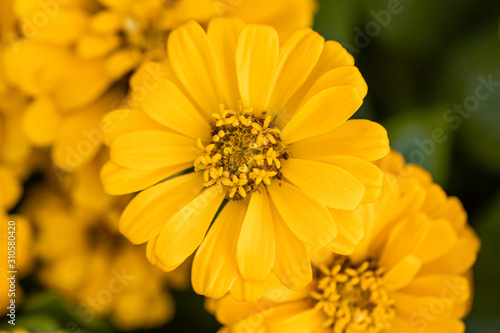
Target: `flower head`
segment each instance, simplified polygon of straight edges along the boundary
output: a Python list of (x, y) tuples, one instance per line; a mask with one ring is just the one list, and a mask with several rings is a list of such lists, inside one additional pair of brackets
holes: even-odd
[(464, 332), (464, 326), (460, 319), (467, 315), (471, 302), (471, 285), (470, 272), (479, 248), (479, 241), (473, 230), (466, 224), (466, 214), (457, 198), (447, 196), (439, 186), (433, 183), (429, 174), (418, 166), (405, 164), (400, 154), (392, 153), (378, 163), (386, 173), (386, 180), (381, 198), (373, 203), (361, 205), (355, 212), (365, 228), (365, 237), (350, 255), (337, 255), (327, 251), (318, 253), (314, 261), (314, 278), (311, 284), (299, 291), (291, 291), (281, 286), (276, 279), (270, 283), (259, 301), (254, 303), (237, 301), (229, 295), (219, 300), (209, 300), (207, 304), (229, 331), (256, 331), (260, 330), (282, 332), (332, 332), (336, 333), (353, 332), (388, 333), (395, 332)]
[[(104, 138), (111, 148), (111, 160), (102, 170), (103, 185), (109, 193), (120, 194), (141, 191), (126, 208), (121, 218), (120, 229), (134, 244), (148, 242), (148, 258), (165, 270), (173, 270), (199, 247), (194, 259), (192, 279), (196, 292), (215, 297), (222, 297), (229, 289), (240, 298), (250, 299), (259, 297), (272, 270), (290, 287), (299, 288), (309, 283), (312, 277), (308, 256), (309, 249), (330, 246), (338, 253), (350, 253), (363, 234), (361, 226), (351, 213), (360, 203), (373, 201), (380, 195), (383, 173), (369, 161), (378, 159), (388, 152), (387, 134), (380, 125), (366, 120), (348, 120), (361, 104), (368, 88), (350, 56), (338, 43), (326, 41), (310, 29), (299, 30), (280, 46), (276, 30), (269, 26), (244, 23), (238, 20), (216, 19), (210, 23), (206, 33), (197, 22), (190, 22), (171, 33), (168, 43), (168, 62), (148, 63), (132, 78), (130, 103), (137, 108), (112, 112), (105, 118), (115, 129)], [(288, 279), (288, 267), (300, 262), (306, 267), (299, 279)]]

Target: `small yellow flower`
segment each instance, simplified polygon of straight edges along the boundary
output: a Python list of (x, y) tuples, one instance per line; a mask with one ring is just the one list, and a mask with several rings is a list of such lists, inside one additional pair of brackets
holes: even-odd
[[(217, 19), (209, 23), (207, 32), (197, 23), (192, 21), (172, 32), (168, 44), (168, 61), (164, 63), (148, 63), (131, 79), (132, 92), (129, 103), (136, 103), (136, 109), (114, 111), (105, 118), (115, 129), (105, 138), (111, 149), (111, 161), (101, 170), (105, 188), (111, 195), (142, 191), (128, 206), (121, 217), (120, 230), (134, 243), (148, 242), (148, 258), (167, 271), (178, 266), (200, 246), (194, 259), (192, 279), (196, 292), (220, 298), (229, 290), (245, 299), (258, 298), (272, 270), (288, 285), (297, 289), (311, 281), (311, 270), (305, 270), (299, 281), (287, 281), (286, 268), (291, 262), (308, 261), (307, 248), (330, 245), (339, 253), (350, 253), (363, 234), (361, 226), (350, 213), (362, 203), (374, 201), (380, 194), (383, 173), (370, 162), (382, 157), (389, 152), (386, 130), (378, 124), (364, 120), (348, 120), (362, 103), (367, 87), (352, 58), (338, 43), (328, 42), (310, 29), (298, 30), (280, 47), (277, 32), (271, 26), (246, 24), (239, 20)], [(153, 85), (150, 79), (155, 72), (158, 77)], [(186, 169), (184, 176), (171, 177)], [(214, 217), (221, 208), (220, 213), (209, 230)]]
[(86, 174), (90, 170), (81, 175), (77, 173), (71, 175), (72, 186), (79, 187), (70, 192), (81, 206), (69, 200), (67, 195), (47, 188), (38, 188), (32, 192), (23, 208), (30, 215), (38, 230), (35, 251), (42, 265), (37, 273), (43, 285), (56, 292), (65, 299), (78, 306), (82, 320), (89, 321), (96, 317), (108, 316), (117, 328), (128, 330), (161, 326), (171, 319), (174, 313), (173, 299), (166, 287), (186, 288), (188, 284), (188, 275), (187, 266), (171, 273), (165, 273), (149, 263), (144, 256), (145, 248), (131, 245), (118, 231), (118, 222), (119, 212), (128, 198), (108, 198), (106, 207), (88, 204), (90, 195), (99, 193), (99, 189), (89, 189), (89, 185), (78, 184), (78, 181), (89, 179), (94, 185), (95, 174), (90, 177)]
[[(44, 6), (41, 2), (33, 0), (2, 1), (1, 14), (2, 32), (10, 43), (1, 62), (9, 82), (24, 93), (33, 97), (23, 122), (23, 130), (34, 145), (41, 147), (53, 147), (52, 158), (59, 168), (74, 171), (89, 162), (103, 145), (100, 136), (104, 130), (95, 117), (98, 108), (105, 112), (111, 111), (128, 91), (127, 75), (135, 71), (140, 64), (148, 60), (164, 60), (167, 37), (172, 29), (192, 19), (207, 23), (211, 18), (221, 16), (245, 18), (252, 22), (275, 24), (283, 39), (296, 29), (311, 26), (316, 7), (316, 0), (281, 0), (270, 2), (263, 0), (242, 1), (198, 0), (146, 0), (57, 1)], [(17, 18), (17, 29), (12, 18), (13, 11)], [(106, 101), (113, 93), (118, 92), (111, 101)], [(113, 86), (114, 92), (109, 92)]]
[(314, 281), (303, 290), (293, 291), (284, 288), (275, 278), (267, 287), (261, 299), (253, 303), (237, 301), (229, 295), (219, 300), (208, 300), (207, 306), (226, 327), (220, 332), (333, 332), (337, 333), (354, 332), (384, 333), (419, 332), (442, 332), (457, 333), (464, 332), (465, 328), (461, 319), (468, 313), (472, 299), (471, 268), (475, 261), (480, 244), (476, 235), (466, 221), (466, 214), (457, 197), (447, 197), (441, 187), (433, 183), (429, 173), (414, 165), (405, 165), (402, 156), (393, 152), (377, 164), (387, 173), (382, 196), (378, 201), (360, 206), (355, 212), (364, 225), (365, 237), (353, 253), (347, 256), (339, 256), (327, 251), (317, 252), (314, 264)]

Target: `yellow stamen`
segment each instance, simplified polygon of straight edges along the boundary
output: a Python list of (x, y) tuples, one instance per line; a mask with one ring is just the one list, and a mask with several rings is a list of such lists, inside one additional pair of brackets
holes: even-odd
[(345, 333), (351, 331), (373, 333), (377, 333), (389, 328), (395, 316), (394, 300), (390, 296), (383, 283), (383, 269), (378, 269), (373, 262), (367, 261), (356, 267), (352, 265), (347, 257), (337, 256), (329, 266), (323, 264), (317, 267), (317, 281), (316, 289), (310, 293), (310, 297), (317, 302), (314, 307), (323, 311), (327, 318), (323, 323), (322, 327), (329, 328), (335, 333)]
[(206, 146), (199, 138), (196, 145), (205, 152), (198, 157), (195, 162), (195, 172), (203, 172), (205, 186), (217, 185), (220, 190), (226, 190), (229, 198), (234, 200), (243, 199), (250, 193), (257, 190), (261, 184), (268, 186), (279, 173), (281, 166), (280, 159), (289, 155), (285, 152), (285, 148), (280, 136), (280, 130), (276, 128), (271, 116), (261, 117), (255, 115), (252, 108), (244, 107), (241, 102), (238, 110), (227, 109), (224, 105), (220, 105), (219, 112), (213, 114), (212, 132), (213, 136)]

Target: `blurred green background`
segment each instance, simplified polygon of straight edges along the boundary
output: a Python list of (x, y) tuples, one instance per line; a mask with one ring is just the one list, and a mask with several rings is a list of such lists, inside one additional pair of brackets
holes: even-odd
[[(408, 0), (404, 1), (384, 0), (322, 0), (314, 28), (326, 38), (339, 41), (355, 56), (357, 65), (368, 83), (369, 93), (362, 108), (356, 117), (378, 121), (388, 129), (392, 147), (403, 152), (407, 160), (422, 165), (432, 173), (436, 182), (442, 185), (449, 194), (459, 196), (469, 215), (469, 222), (476, 230), (484, 243), (475, 269), (475, 300), (473, 310), (467, 321), (467, 333), (500, 331), (500, 54), (499, 31), (500, 1), (484, 0)], [(18, 319), (18, 324), (26, 323), (28, 327), (65, 328), (70, 332), (111, 332), (115, 330), (105, 321), (93, 321), (91, 327), (84, 327), (71, 308), (52, 294), (41, 290), (32, 277), (23, 281), (24, 289), (34, 296), (26, 300), (24, 309)], [(147, 332), (215, 332), (220, 325), (203, 309), (203, 298), (188, 291), (175, 293), (177, 312), (176, 317), (168, 326)]]

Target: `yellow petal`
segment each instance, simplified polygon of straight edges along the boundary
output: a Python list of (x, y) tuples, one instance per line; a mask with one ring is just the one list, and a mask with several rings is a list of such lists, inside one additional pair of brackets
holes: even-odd
[(3, 210), (7, 210), (11, 208), (18, 200), (22, 192), (22, 188), (19, 181), (12, 172), (12, 171), (5, 167), (0, 167), (0, 182), (2, 185), (0, 188), (0, 206)]
[(153, 120), (142, 111), (131, 109), (120, 109), (108, 113), (104, 116), (101, 122), (104, 135), (104, 143), (108, 145), (117, 138), (123, 135), (138, 131), (149, 130), (163, 130), (166, 128)]
[(87, 208), (96, 212), (106, 211), (115, 202), (115, 198), (105, 193), (99, 177), (99, 163), (96, 162), (87, 164), (84, 168), (73, 173), (71, 181), (70, 191), (71, 197), (76, 206)]
[(353, 213), (353, 212), (329, 209), (336, 224), (338, 233), (336, 238), (328, 245), (328, 249), (336, 253), (343, 255), (350, 255), (354, 250), (363, 237), (364, 233), (362, 225)]
[(107, 75), (112, 79), (117, 80), (138, 66), (138, 65), (142, 59), (142, 54), (138, 50), (134, 49), (123, 49), (118, 51), (117, 51), (107, 57), (105, 65)]
[[(266, 285), (263, 294), (262, 292), (261, 300), (266, 301), (271, 301), (276, 304), (285, 303), (290, 303), (306, 299), (308, 299), (312, 290), (315, 288), (314, 284), (309, 284), (305, 287), (298, 290), (292, 290), (283, 285), (277, 276), (272, 272), (267, 280)], [(275, 208), (273, 209), (277, 212)]]
[(100, 121), (105, 112), (109, 111), (110, 103), (116, 96), (114, 90), (89, 107), (78, 111), (64, 117), (60, 125), (58, 134), (52, 150), (52, 158), (58, 167), (71, 171), (80, 168), (93, 159), (102, 147), (104, 133)]
[(7, 164), (12, 165), (17, 165), (18, 167), (17, 174), (24, 174), (31, 167), (29, 164), (25, 163), (31, 155), (33, 149), (31, 144), (23, 131), (19, 130), (23, 127), (23, 114), (16, 113), (18, 114), (11, 115), (3, 118), (3, 127), (0, 142), (2, 149), (0, 153), (0, 159)]
[[(430, 333), (465, 333), (465, 325), (459, 319), (450, 319), (442, 321), (431, 321), (426, 318), (428, 314), (414, 316), (411, 315), (399, 316), (395, 318), (390, 329), (389, 328), (388, 333), (399, 333), (403, 332), (412, 333), (417, 333), (421, 332)], [(435, 318), (434, 316), (429, 318)]]
[(452, 226), (454, 227), (455, 231), (460, 232), (466, 224), (467, 220), (467, 214), (464, 209), (463, 205), (457, 197), (449, 197), (444, 205), (443, 205), (436, 211), (430, 216), (434, 217), (438, 217), (447, 219)]
[(339, 43), (335, 41), (326, 41), (322, 54), (311, 74), (310, 78), (316, 81), (325, 73), (335, 68), (343, 66), (354, 65), (354, 59), (352, 55)]
[(228, 292), (239, 273), (236, 256), (238, 239), (246, 212), (246, 205), (241, 201), (229, 201), (219, 215), (210, 229), (206, 237), (198, 249), (194, 258), (191, 277), (193, 288), (196, 293), (213, 298), (219, 298), (223, 296)]
[[(204, 191), (188, 204), (180, 210), (164, 224), (157, 241), (155, 252), (156, 256), (160, 258), (170, 270), (177, 268), (188, 256), (192, 254), (201, 243), (216, 213), (225, 197), (225, 193), (219, 193), (219, 189), (214, 185)], [(194, 189), (190, 186), (189, 190)]]
[(86, 34), (79, 39), (76, 45), (76, 50), (79, 56), (85, 59), (93, 59), (101, 57), (104, 57), (119, 46), (121, 42), (120, 38), (115, 35)]
[(240, 275), (234, 282), (231, 287), (230, 292), (231, 296), (238, 300), (249, 302), (254, 302), (258, 300), (261, 296), (264, 290), (266, 285), (266, 281), (258, 281), (246, 280)]
[[(338, 86), (354, 86), (358, 91), (360, 98), (362, 99), (366, 96), (368, 88), (364, 79), (356, 66), (341, 66), (333, 69), (321, 76), (316, 82), (313, 82), (313, 86), (308, 90), (306, 95), (302, 97), (302, 101), (296, 101), (289, 104), (286, 109), (289, 117), (294, 114), (311, 98), (318, 93), (326, 89)], [(286, 123), (287, 118), (282, 116), (276, 121), (280, 124)]]
[(259, 311), (259, 305), (261, 305), (261, 302), (246, 302), (238, 301), (230, 295), (228, 295), (220, 299), (216, 300), (215, 313), (216, 319), (221, 323), (229, 326), (235, 324), (243, 318), (247, 318), (254, 313)]
[(390, 173), (386, 173), (382, 193), (384, 194), (376, 201), (369, 204), (361, 205), (355, 212), (359, 220), (363, 223), (365, 232), (365, 238), (357, 247), (351, 257), (351, 259), (356, 258), (355, 262), (359, 262), (370, 256), (370, 253), (381, 253), (384, 246), (390, 233), (400, 221), (402, 221), (418, 212), (425, 197), (425, 191), (419, 183), (414, 179), (409, 179), (402, 181)]
[(436, 323), (431, 323), (430, 326), (428, 330), (429, 333), (440, 333), (444, 332), (451, 333), (464, 333), (466, 330), (466, 326), (460, 319), (454, 318), (450, 320), (449, 320), (434, 322)]
[(462, 276), (454, 275), (430, 275), (426, 276), (420, 276), (416, 278), (407, 286), (401, 291), (408, 294), (419, 295), (426, 295), (443, 299), (443, 301), (452, 303), (456, 305), (466, 302), (471, 296), (470, 284), (468, 279)]
[(209, 135), (211, 130), (209, 125), (190, 102), (182, 93), (175, 84), (167, 80), (163, 80), (148, 91), (144, 99), (140, 101), (141, 109), (147, 113), (150, 117), (159, 123), (173, 130), (196, 139), (202, 137)]
[(311, 264), (304, 245), (291, 231), (273, 204), (271, 208), (276, 238), (276, 255), (273, 270), (283, 285), (290, 289), (297, 290), (303, 288), (312, 281), (312, 273)]
[(395, 265), (403, 258), (414, 253), (423, 242), (430, 228), (430, 220), (422, 213), (410, 217), (396, 225), (391, 231), (388, 239), (387, 240), (379, 261), (381, 267), (383, 267), (387, 270), (392, 268)]
[(421, 211), (422, 205), (426, 197), (426, 191), (418, 181), (412, 178), (405, 179), (401, 179), (396, 176), (387, 173), (385, 179), (383, 192), (393, 191), (396, 185), (398, 187), (397, 196), (397, 206), (396, 208), (388, 206), (385, 207), (386, 211), (390, 213), (390, 218), (397, 220), (405, 219), (405, 217)]
[(440, 297), (425, 296), (425, 294), (414, 295), (398, 292), (393, 295), (395, 302), (396, 310), (404, 315), (411, 315), (415, 313), (419, 314), (427, 310), (428, 313), (431, 313), (431, 306), (433, 310), (432, 314), (433, 321), (440, 321), (448, 319), (451, 319), (453, 311), (453, 304), (444, 302)]
[(321, 55), (306, 81), (302, 85), (287, 104), (287, 110), (292, 114), (296, 112), (299, 106), (303, 104), (305, 96), (312, 86), (326, 73), (337, 67), (346, 66), (354, 66), (354, 58), (342, 47), (340, 43), (333, 41), (326, 41), (323, 48)]
[[(38, 12), (33, 13), (32, 19), (43, 17), (43, 14), (52, 14), (52, 17), (45, 16), (47, 20), (44, 25), (34, 27), (34, 32), (30, 29), (23, 29), (25, 33), (29, 31), (28, 35), (25, 37), (33, 38), (32, 34), (35, 34), (36, 38), (45, 42), (58, 45), (69, 45), (76, 41), (85, 31), (90, 15), (83, 10), (78, 8), (58, 7), (56, 14), (43, 11), (43, 7), (41, 7)], [(38, 25), (43, 22), (34, 22)], [(29, 27), (26, 24), (25, 27)]]
[(324, 163), (314, 161), (298, 159), (290, 159), (283, 162), (282, 166), (283, 174), (285, 178), (324, 205), (331, 208), (346, 210), (352, 210), (358, 207), (365, 193), (364, 188), (360, 182), (347, 171), (339, 167)]
[(308, 332), (312, 329), (316, 327), (320, 327), (322, 323), (327, 319), (323, 312), (319, 309), (312, 308), (305, 311), (296, 314), (292, 314), (280, 320), (276, 320), (272, 322), (269, 326), (268, 332), (271, 333), (283, 333), (281, 332), (298, 333)]
[(108, 194), (119, 195), (136, 192), (142, 190), (159, 182), (177, 173), (192, 167), (192, 163), (191, 162), (158, 169), (143, 171), (145, 170), (136, 170), (124, 168), (117, 165), (112, 162), (107, 162), (101, 170), (101, 180), (105, 190)]
[(345, 122), (356, 112), (363, 102), (354, 86), (340, 86), (323, 90), (307, 101), (304, 105), (283, 128), (282, 135), (283, 140), (288, 144), (329, 132), (340, 126)]
[(30, 43), (19, 42), (11, 44), (11, 47), (7, 47), (3, 50), (4, 74), (8, 80), (20, 88), (27, 93), (38, 96), (41, 95), (51, 93), (56, 89), (60, 89), (64, 79), (69, 73), (73, 71), (73, 63), (74, 57), (68, 48), (57, 47), (53, 45), (32, 40)]
[(271, 214), (269, 199), (267, 193), (254, 192), (251, 196), (246, 215), (239, 236), (237, 249), (238, 267), (243, 277), (250, 280), (261, 281), (265, 280), (268, 276), (274, 262), (275, 256), (275, 238), (273, 220)]
[(184, 136), (163, 131), (146, 130), (146, 131), (135, 132), (121, 136), (112, 142), (110, 154), (112, 161), (118, 165), (127, 168), (138, 170), (152, 170), (158, 168), (162, 168), (185, 163), (195, 160), (199, 153), (196, 149), (196, 144), (195, 139)]
[(59, 113), (57, 108), (51, 99), (42, 97), (35, 100), (29, 105), (24, 114), (23, 123), (23, 129), (30, 141), (35, 145), (41, 147), (50, 145), (56, 139), (61, 120), (61, 116)]
[[(135, 71), (131, 77), (129, 83), (133, 91), (139, 89), (146, 89), (146, 91), (150, 90), (159, 83), (166, 79), (174, 79), (175, 75), (169, 66), (171, 65), (167, 61), (163, 62), (148, 61), (144, 61)], [(143, 98), (141, 95), (141, 99)]]
[(477, 241), (475, 237), (468, 235), (461, 235), (455, 244), (447, 253), (436, 259), (426, 264), (422, 267), (421, 274), (462, 274), (469, 270), (472, 265), (476, 261), (478, 248), (477, 245)]
[(373, 161), (381, 158), (388, 154), (390, 150), (387, 132), (381, 125), (367, 120), (349, 120), (332, 131), (313, 137), (309, 139), (296, 142), (290, 146), (290, 154), (295, 158), (316, 159), (327, 156), (336, 155), (351, 155), (369, 161)]
[(200, 107), (204, 111), (209, 115), (217, 111), (222, 100), (221, 83), (216, 67), (211, 46), (207, 36), (202, 27), (194, 21), (190, 22), (172, 32), (169, 37), (168, 44), (168, 55), (174, 72), (183, 86)]
[(314, 158), (314, 160), (335, 165), (347, 171), (361, 183), (365, 189), (365, 195), (361, 203), (368, 203), (376, 200), (381, 196), (384, 177), (384, 173), (379, 168), (373, 164), (357, 157), (345, 155), (332, 155), (330, 156)]
[(167, 267), (161, 260), (161, 259), (156, 256), (155, 251), (156, 244), (158, 237), (159, 236), (156, 236), (148, 241), (147, 244), (146, 251), (146, 255), (149, 262), (164, 271), (167, 272), (171, 271), (170, 267)]
[(210, 23), (207, 30), (207, 34), (213, 49), (215, 62), (219, 73), (222, 79), (222, 84), (224, 95), (224, 103), (228, 108), (237, 109), (240, 100), (236, 72), (236, 66), (235, 57), (238, 38), (244, 26), (244, 22), (238, 19), (213, 19)]
[[(111, 78), (107, 75), (104, 60), (73, 60), (71, 75), (58, 88), (55, 94), (55, 98), (59, 106), (63, 109), (73, 109), (82, 108), (87, 106), (94, 102), (108, 89), (112, 82)], [(111, 104), (107, 107), (107, 111), (111, 111)]]
[(314, 246), (323, 247), (332, 241), (338, 233), (335, 224), (331, 215), (326, 208), (319, 202), (291, 184), (284, 182), (273, 182), (272, 186), (268, 186), (268, 190), (271, 196), (273, 202), (289, 228), (296, 236), (304, 242)]
[(201, 176), (193, 173), (174, 178), (151, 187), (139, 193), (128, 205), (122, 214), (119, 225), (120, 232), (124, 234), (132, 243), (137, 244), (143, 243), (157, 236), (165, 223), (178, 212), (179, 207), (183, 207), (190, 203), (198, 194), (203, 188), (203, 181)]
[(275, 78), (275, 74), (278, 61), (279, 44), (277, 32), (272, 27), (260, 25), (251, 24), (246, 26), (241, 33), (238, 41), (236, 53), (236, 64), (239, 90), (244, 107), (252, 107), (258, 112), (267, 111), (271, 89)]
[(401, 260), (388, 271), (384, 274), (383, 279), (384, 286), (385, 286), (390, 290), (398, 290), (408, 285), (413, 279), (418, 272), (421, 266), (420, 260), (416, 256), (410, 255)]
[(121, 26), (120, 17), (111, 11), (102, 10), (92, 16), (89, 25), (92, 30), (97, 33), (104, 34), (110, 34), (118, 32)]
[(308, 28), (295, 32), (284, 44), (280, 49), (276, 78), (271, 95), (271, 100), (269, 106), (270, 111), (274, 114), (281, 110), (291, 97), (307, 78), (316, 64), (322, 52), (324, 44), (324, 39), (317, 33)]
[(354, 66), (344, 66), (335, 68), (321, 76), (315, 84), (311, 88), (308, 92), (304, 99), (306, 100), (323, 90), (336, 86), (350, 85), (356, 87), (360, 97), (363, 99), (366, 95), (368, 90), (368, 87), (358, 68)]
[[(253, 311), (251, 315), (240, 321), (232, 327), (233, 332), (243, 333), (258, 333), (267, 332), (267, 331), (271, 324), (293, 317), (310, 309), (312, 304), (307, 300), (300, 301), (283, 304), (274, 304), (269, 302), (264, 303), (263, 310), (259, 308), (259, 311)], [(288, 331), (279, 331), (283, 333)], [(263, 328), (267, 329), (264, 332)]]
[(428, 232), (423, 242), (413, 254), (424, 264), (433, 260), (445, 254), (455, 245), (457, 238), (455, 231), (448, 221), (443, 219), (432, 221)]
[(422, 208), (431, 217), (438, 209), (444, 205), (447, 199), (447, 195), (443, 189), (437, 184), (432, 183), (427, 186), (427, 197)]

